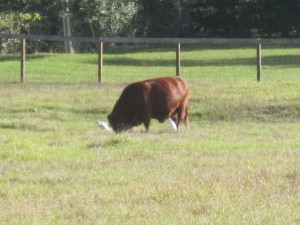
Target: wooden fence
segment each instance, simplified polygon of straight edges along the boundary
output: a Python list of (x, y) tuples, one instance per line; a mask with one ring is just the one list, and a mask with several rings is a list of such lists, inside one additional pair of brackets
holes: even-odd
[(110, 37), (104, 37), (94, 38), (86, 37), (64, 36), (37, 35), (15, 34), (4, 34), (0, 33), (0, 38), (9, 39), (13, 39), (20, 40), (21, 50), (21, 73), (20, 80), (23, 84), (25, 82), (26, 70), (26, 40), (43, 40), (47, 41), (70, 42), (70, 41), (75, 42), (98, 43), (98, 83), (102, 83), (103, 71), (103, 43), (121, 43), (144, 44), (177, 44), (176, 53), (176, 71), (175, 75), (178, 76), (180, 73), (180, 48), (181, 44), (229, 44), (236, 45), (240, 44), (255, 45), (257, 46), (257, 55), (256, 59), (257, 69), (257, 81), (259, 82), (261, 78), (261, 45), (269, 45), (273, 44), (280, 45), (300, 45), (300, 38), (288, 39), (259, 39), (220, 38), (132, 38)]

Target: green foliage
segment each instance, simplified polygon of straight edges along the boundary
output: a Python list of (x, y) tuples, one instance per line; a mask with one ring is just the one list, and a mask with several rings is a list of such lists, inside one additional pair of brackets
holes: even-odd
[[(74, 18), (80, 18), (82, 23), (76, 23), (77, 27), (79, 33), (82, 26), (88, 26), (89, 30), (84, 29), (89, 35), (98, 36), (130, 36), (134, 35), (134, 31), (131, 26), (132, 19), (135, 14), (137, 10), (137, 6), (134, 1), (126, 0), (127, 1), (119, 0), (95, 0), (91, 1), (83, 0), (78, 2), (73, 6)], [(74, 9), (78, 8), (79, 10)]]
[(183, 15), (181, 15), (182, 7), (182, 1), (178, 0), (175, 1), (171, 0), (155, 0), (151, 1), (143, 0), (138, 0), (140, 6), (141, 6), (137, 15), (136, 21), (136, 25), (138, 29), (137, 32), (137, 36), (161, 37), (176, 37), (180, 36), (181, 26), (181, 20)]
[(191, 22), (193, 24), (194, 34), (199, 37), (262, 37), (299, 37), (299, 21), (298, 16), (300, 12), (300, 8), (299, 1), (295, 0), (287, 2), (283, 0), (278, 0), (274, 1), (268, 0), (258, 1), (252, 0), (248, 1), (238, 0), (223, 1), (217, 0), (200, 0), (193, 3), (192, 19)]
[[(97, 0), (73, 0), (63, 1), (59, 0), (15, 1), (4, 0), (0, 3), (1, 13), (0, 32), (57, 35), (63, 35), (63, 27), (62, 18), (66, 15), (70, 16), (72, 36), (91, 36), (95, 37), (102, 36), (141, 37), (208, 37), (249, 38), (256, 37), (297, 38), (300, 34), (300, 25), (299, 21), (300, 7), (298, 0), (292, 0), (287, 3), (283, 0), (265, 0), (261, 1), (251, 0), (247, 1), (243, 0), (201, 0), (197, 1), (193, 0)], [(30, 52), (43, 51), (52, 51), (55, 47), (55, 43), (45, 42), (29, 42)], [(16, 49), (14, 41), (2, 41), (1, 52), (12, 52)], [(89, 51), (91, 45), (84, 47), (78, 44), (79, 50)]]
[[(0, 14), (0, 33), (18, 34), (20, 32), (21, 28), (21, 21), (17, 15), (13, 12), (9, 12), (7, 13), (3, 12), (1, 13)], [(18, 48), (18, 45), (19, 41), (10, 39), (4, 40), (5, 39), (1, 39), (0, 42), (0, 54), (4, 54), (14, 52), (16, 52)]]
[(19, 16), (22, 21), (37, 21), (41, 20), (41, 15), (38, 13), (31, 13), (33, 14), (27, 13), (20, 13)]

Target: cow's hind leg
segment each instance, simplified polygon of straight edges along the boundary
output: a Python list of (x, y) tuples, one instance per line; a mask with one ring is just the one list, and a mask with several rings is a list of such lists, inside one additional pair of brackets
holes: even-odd
[(178, 116), (177, 125), (177, 132), (179, 132), (179, 124), (181, 123), (182, 117), (182, 109), (180, 106), (177, 111), (177, 118)]
[(189, 124), (188, 113), (188, 109), (189, 108), (185, 107), (185, 112), (183, 118), (183, 120), (185, 125), (189, 130)]

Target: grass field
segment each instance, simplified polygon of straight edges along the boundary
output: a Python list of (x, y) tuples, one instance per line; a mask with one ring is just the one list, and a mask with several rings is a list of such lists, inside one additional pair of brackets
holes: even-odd
[(283, 225), (300, 224), (300, 82), (299, 49), (267, 49), (261, 84), (256, 82), (255, 53), (255, 49), (235, 49), (202, 49), (185, 51), (183, 55), (182, 72), (190, 85), (190, 130), (183, 128), (180, 133), (173, 133), (168, 122), (161, 124), (153, 120), (149, 133), (143, 133), (143, 127), (134, 128), (130, 133), (116, 135), (102, 130), (96, 125), (96, 121), (106, 119), (126, 82), (154, 76), (174, 75), (175, 71), (172, 60), (175, 53), (171, 51), (118, 53), (106, 55), (105, 83), (97, 86), (97, 55), (79, 54), (71, 56), (60, 54), (36, 54), (28, 56), (27, 69), (27, 84), (18, 84), (19, 64), (16, 56), (0, 56), (0, 224), (274, 224)]

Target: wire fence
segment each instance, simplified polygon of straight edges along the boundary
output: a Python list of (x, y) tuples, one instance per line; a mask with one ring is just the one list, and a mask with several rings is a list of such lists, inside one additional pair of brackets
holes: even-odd
[[(1, 39), (20, 40), (20, 54), (0, 54), (0, 82), (30, 82), (34, 83), (45, 82), (56, 82), (119, 83), (126, 83), (154, 77), (181, 75), (190, 81), (199, 80), (259, 80), (270, 80), (297, 79), (300, 75), (300, 39), (199, 39), (159, 38), (101, 38), (95, 39), (91, 38), (29, 35), (16, 35), (0, 34)], [(74, 41), (75, 54), (67, 54), (64, 47), (66, 41)], [(46, 45), (48, 51), (36, 52), (36, 48), (41, 49)]]

